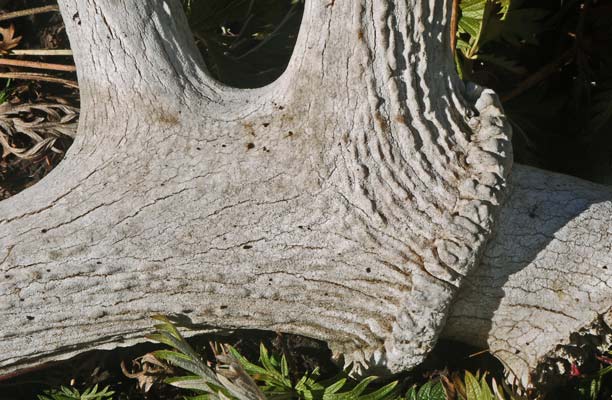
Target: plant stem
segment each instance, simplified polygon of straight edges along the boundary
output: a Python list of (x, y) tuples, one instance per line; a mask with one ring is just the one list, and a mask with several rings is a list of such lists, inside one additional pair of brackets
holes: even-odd
[(20, 50), (11, 50), (10, 55), (15, 55), (36, 56), (73, 56), (72, 50), (68, 49), (22, 49)]
[(451, 19), (450, 36), (450, 46), (454, 58), (456, 52), (457, 36), (458, 25), (460, 8), (460, 0), (453, 0)]
[(72, 88), (78, 88), (78, 83), (74, 81), (66, 79), (56, 77), (44, 74), (37, 73), (15, 72), (8, 73), (0, 73), (0, 78), (7, 79), (33, 80), (52, 82), (59, 83)]
[(61, 71), (72, 72), (76, 71), (76, 67), (72, 65), (57, 64), (47, 63), (32, 61), (12, 59), (0, 58), (0, 65), (16, 66), (21, 67), (52, 70)]
[(43, 13), (50, 12), (59, 11), (59, 7), (56, 5), (49, 5), (51, 6), (38, 7), (29, 9), (6, 13), (0, 15), (0, 21), (3, 21), (26, 16)]

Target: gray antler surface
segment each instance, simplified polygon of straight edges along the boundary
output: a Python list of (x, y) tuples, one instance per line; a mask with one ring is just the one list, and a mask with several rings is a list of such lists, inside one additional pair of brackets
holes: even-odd
[[(303, 334), (328, 341), (333, 349), (362, 364), (377, 363), (393, 371), (413, 367), (425, 357), (441, 333), (455, 295), (464, 287), (447, 332), (458, 337), (478, 325), (478, 343), (488, 344), (523, 377), (536, 368), (542, 355), (539, 349), (517, 363), (501, 348), (520, 349), (532, 323), (517, 331), (503, 324), (531, 318), (536, 309), (553, 323), (561, 322), (546, 296), (527, 296), (535, 306), (518, 310), (504, 285), (524, 273), (556, 280), (560, 291), (570, 290), (576, 283), (566, 279), (568, 272), (598, 267), (591, 263), (584, 267), (543, 245), (537, 229), (520, 238), (532, 244), (526, 252), (516, 246), (523, 225), (515, 226), (525, 205), (520, 193), (541, 193), (555, 205), (587, 192), (584, 202), (601, 199), (596, 228), (584, 236), (605, 261), (610, 244), (609, 190), (555, 175), (567, 189), (557, 191), (530, 184), (548, 178), (541, 172), (522, 168), (508, 189), (505, 181), (511, 166), (510, 131), (494, 93), (463, 83), (457, 78), (448, 44), (449, 1), (338, 1), (331, 6), (320, 0), (306, 0), (304, 19), (291, 62), (281, 78), (265, 88), (250, 90), (229, 89), (211, 79), (194, 44), (178, 1), (149, 0), (137, 2), (62, 0), (60, 4), (78, 69), (82, 106), (77, 139), (64, 160), (45, 180), (0, 204), (0, 350), (0, 372), (13, 371), (94, 348), (107, 348), (140, 340), (153, 313), (182, 314), (201, 328), (258, 328)], [(590, 231), (590, 207), (567, 208), (560, 216), (546, 209), (546, 236), (555, 247), (573, 242), (556, 234)], [(566, 332), (610, 308), (610, 272), (603, 270), (580, 298), (590, 306)], [(510, 189), (510, 199), (503, 211), (497, 237), (483, 252), (495, 228), (504, 195)], [(547, 274), (532, 264), (540, 250), (546, 259)], [(490, 318), (481, 324), (463, 323), (460, 316), (472, 318)], [(472, 307), (481, 292), (485, 297), (482, 310)], [(545, 344), (553, 347), (567, 338), (562, 334)]]

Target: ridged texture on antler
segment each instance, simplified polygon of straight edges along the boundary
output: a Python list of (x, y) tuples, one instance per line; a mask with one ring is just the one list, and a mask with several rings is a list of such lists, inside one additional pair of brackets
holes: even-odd
[(226, 88), (207, 77), (177, 1), (152, 0), (133, 2), (64, 0), (60, 2), (78, 66), (83, 108), (77, 140), (60, 166), (41, 183), (0, 204), (0, 266), (4, 279), (0, 286), (0, 370), (12, 370), (86, 350), (140, 337), (152, 313), (179, 313), (204, 327), (276, 329), (325, 339), (355, 362), (371, 358), (395, 372), (419, 363), (435, 343), (453, 298), (465, 276), (476, 264), (493, 227), (511, 160), (508, 129), (494, 94), (474, 87), (466, 89), (455, 74), (448, 46), (449, 1), (340, 0), (329, 6), (317, 0), (307, 1), (303, 24), (293, 58), (284, 76), (268, 87), (247, 92)]
[[(509, 131), (494, 93), (471, 86), (467, 91), (457, 78), (447, 42), (448, 4), (437, 2), (356, 1), (332, 6), (328, 11), (314, 2), (309, 5), (306, 18), (326, 20), (327, 40), (320, 39), (321, 31), (305, 31), (317, 38), (299, 62), (306, 67), (296, 75), (292, 100), (296, 102), (292, 109), (317, 118), (307, 118), (302, 129), (325, 144), (319, 152), (323, 164), (316, 167), (322, 177), (327, 170), (327, 184), (341, 196), (341, 215), (345, 225), (333, 229), (378, 255), (386, 266), (373, 269), (373, 277), (388, 269), (399, 271), (405, 276), (397, 282), (402, 292), (393, 300), (394, 316), (386, 321), (392, 333), (377, 333), (377, 342), (383, 337), (387, 368), (398, 370), (417, 364), (428, 353), (436, 339), (450, 303), (463, 278), (477, 262), (482, 247), (489, 236), (511, 162)], [(372, 358), (367, 351), (362, 355), (356, 352), (349, 360), (381, 362), (378, 356)], [(377, 346), (367, 344), (370, 351)]]

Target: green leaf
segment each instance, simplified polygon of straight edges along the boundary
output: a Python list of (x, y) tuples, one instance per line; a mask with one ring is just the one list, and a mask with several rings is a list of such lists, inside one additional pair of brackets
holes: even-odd
[(283, 354), (281, 358), (281, 372), (282, 376), (287, 377), (289, 377), (289, 370), (287, 360), (284, 354)]
[(207, 379), (211, 382), (217, 382), (216, 376), (203, 362), (198, 359), (195, 360), (189, 356), (178, 352), (166, 350), (160, 350), (153, 353), (156, 358), (166, 361), (187, 371)]
[(397, 388), (398, 382), (394, 381), (371, 393), (361, 396), (359, 400), (380, 400), (388, 398), (393, 398), (396, 396), (393, 396), (396, 386)]
[(347, 380), (346, 378), (342, 378), (333, 384), (325, 388), (324, 395), (331, 395), (337, 393), (346, 384)]
[(359, 382), (357, 384), (354, 388), (347, 392), (333, 394), (328, 397), (324, 396), (324, 400), (350, 400), (358, 398), (365, 390), (371, 382), (377, 379), (378, 377), (370, 376), (365, 378)]
[(217, 392), (209, 384), (210, 382), (197, 375), (192, 375), (188, 376), (173, 377), (165, 379), (166, 383), (179, 388), (195, 390), (204, 392), (209, 394)]
[(430, 381), (426, 383), (421, 387), (418, 391), (416, 385), (410, 388), (407, 394), (407, 400), (446, 400), (446, 397), (442, 383), (439, 381)]
[(465, 387), (467, 399), (465, 400), (496, 400), (495, 396), (488, 383), (486, 378), (488, 374), (484, 373), (481, 377), (479, 372), (476, 376), (472, 375), (469, 371), (465, 371)]
[[(462, 15), (459, 21), (459, 33), (467, 33), (470, 37), (467, 43), (467, 49), (463, 51), (465, 57), (470, 59), (475, 57), (482, 43), (481, 42), (489, 22), (494, 14), (496, 3), (494, 0), (465, 0), (460, 3)], [(461, 46), (460, 49), (464, 48), (465, 46)]]
[(54, 389), (46, 391), (41, 395), (36, 396), (40, 400), (111, 400), (114, 393), (108, 386), (98, 392), (98, 384), (81, 393), (75, 388), (70, 388), (63, 386), (58, 389)]
[(466, 371), (465, 376), (465, 384), (466, 390), (467, 400), (480, 400), (480, 395), (481, 389), (478, 380), (468, 371)]

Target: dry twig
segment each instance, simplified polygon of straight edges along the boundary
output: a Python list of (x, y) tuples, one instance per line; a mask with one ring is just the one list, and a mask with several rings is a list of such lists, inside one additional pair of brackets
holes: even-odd
[(72, 72), (76, 71), (76, 67), (73, 65), (58, 64), (52, 63), (47, 63), (34, 61), (20, 60), (14, 59), (0, 58), (0, 65), (15, 66), (28, 68), (41, 69), (60, 71)]
[(20, 56), (18, 55), (31, 56), (72, 56), (73, 54), (72, 50), (68, 49), (20, 49), (18, 50), (12, 50), (9, 55), (13, 55)]
[(0, 14), (0, 21), (3, 21), (21, 17), (33, 15), (37, 14), (50, 12), (59, 11), (59, 7), (56, 5), (51, 5), (49, 6), (39, 7), (23, 10), (16, 11), (3, 14)]
[(78, 82), (70, 80), (39, 73), (15, 72), (8, 72), (6, 73), (0, 73), (0, 78), (8, 79), (31, 80), (45, 81), (48, 82), (59, 83), (69, 87), (78, 89)]

